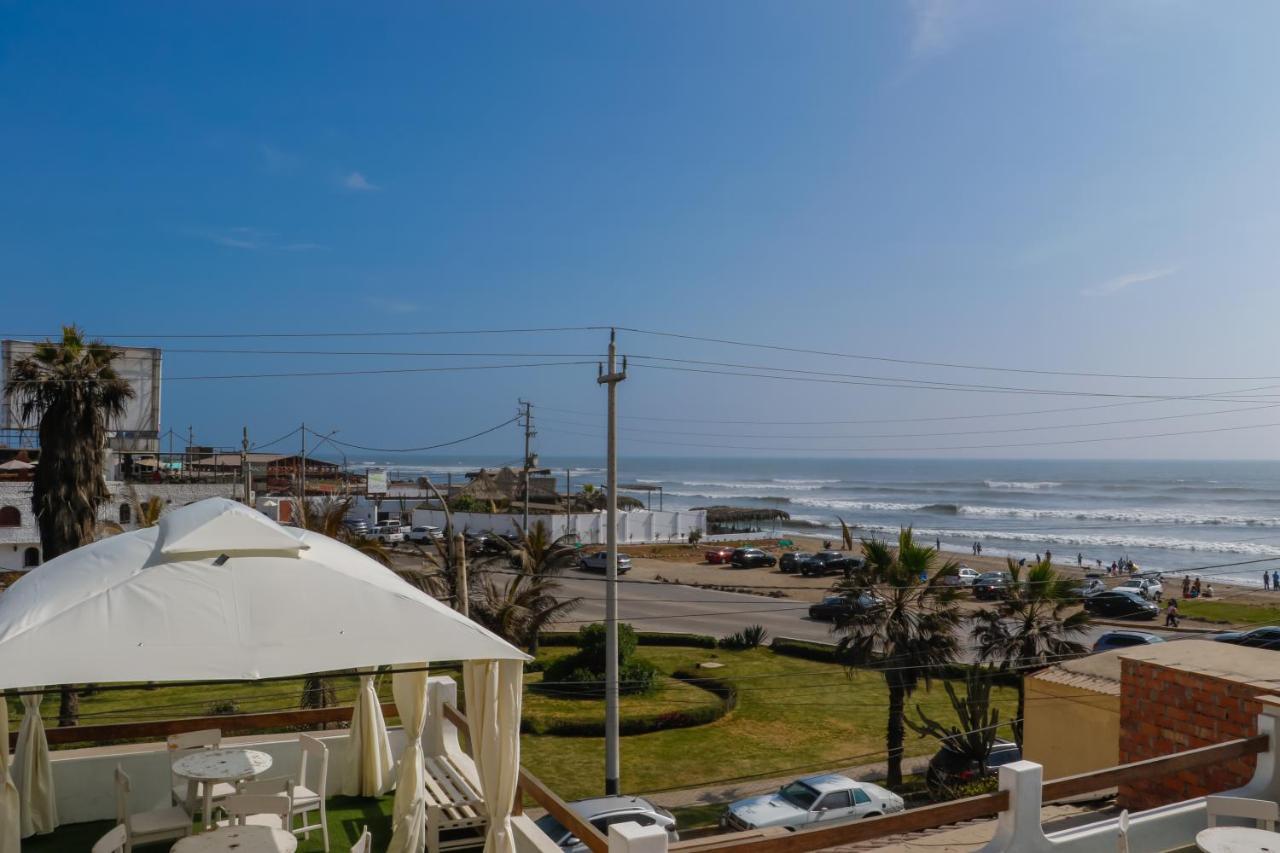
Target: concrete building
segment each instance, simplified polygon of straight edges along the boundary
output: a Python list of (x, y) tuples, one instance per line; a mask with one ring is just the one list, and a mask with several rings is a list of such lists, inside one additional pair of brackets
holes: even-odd
[(1119, 762), (1121, 683), (1121, 654), (1132, 650), (1123, 649), (1088, 656), (1063, 662), (1026, 676), (1024, 683), (1026, 693), (1023, 752), (1026, 759), (1043, 765), (1046, 780), (1117, 766)]

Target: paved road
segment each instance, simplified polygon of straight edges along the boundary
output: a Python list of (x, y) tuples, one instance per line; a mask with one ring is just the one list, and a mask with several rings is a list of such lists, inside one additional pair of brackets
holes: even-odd
[[(791, 599), (777, 599), (749, 594), (732, 593), (675, 584), (621, 583), (619, 587), (619, 618), (640, 630), (700, 633), (723, 637), (750, 625), (761, 624), (772, 637), (783, 636), (816, 641), (832, 642), (831, 623), (808, 619), (808, 602)], [(602, 620), (604, 615), (604, 586), (598, 574), (569, 570), (562, 582), (569, 594), (583, 597), (583, 603), (559, 627), (563, 630), (574, 630), (581, 624)], [(1114, 628), (1110, 626), (1093, 626), (1082, 641), (1091, 646), (1099, 635)], [(1178, 635), (1156, 630), (1154, 623), (1136, 622), (1133, 627), (1171, 637)]]

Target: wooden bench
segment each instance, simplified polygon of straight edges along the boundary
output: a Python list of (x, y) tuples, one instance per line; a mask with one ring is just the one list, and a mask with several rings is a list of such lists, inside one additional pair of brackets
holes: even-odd
[(427, 848), (430, 853), (482, 846), (487, 825), (487, 818), (482, 799), (476, 788), (446, 757), (435, 756), (425, 758), (428, 833)]

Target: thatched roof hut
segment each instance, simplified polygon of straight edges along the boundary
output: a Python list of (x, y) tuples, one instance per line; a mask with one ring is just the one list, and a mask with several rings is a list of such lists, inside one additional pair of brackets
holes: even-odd
[(774, 522), (791, 520), (789, 513), (778, 509), (763, 507), (740, 507), (719, 505), (708, 507), (695, 507), (694, 510), (706, 511), (708, 532), (750, 532), (759, 530), (762, 525)]
[(498, 483), (495, 475), (486, 470), (482, 469), (472, 476), (471, 481), (458, 491), (458, 495), (469, 497), (476, 500), (488, 502), (508, 502), (511, 497), (510, 493), (502, 489)]

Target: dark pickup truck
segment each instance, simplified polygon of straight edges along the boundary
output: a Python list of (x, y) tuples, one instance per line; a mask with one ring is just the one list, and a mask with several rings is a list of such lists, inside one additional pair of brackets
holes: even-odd
[(834, 574), (841, 574), (847, 576), (864, 564), (861, 558), (852, 557), (841, 552), (833, 551), (822, 551), (813, 555), (811, 559), (799, 565), (801, 575), (809, 576), (824, 576)]

